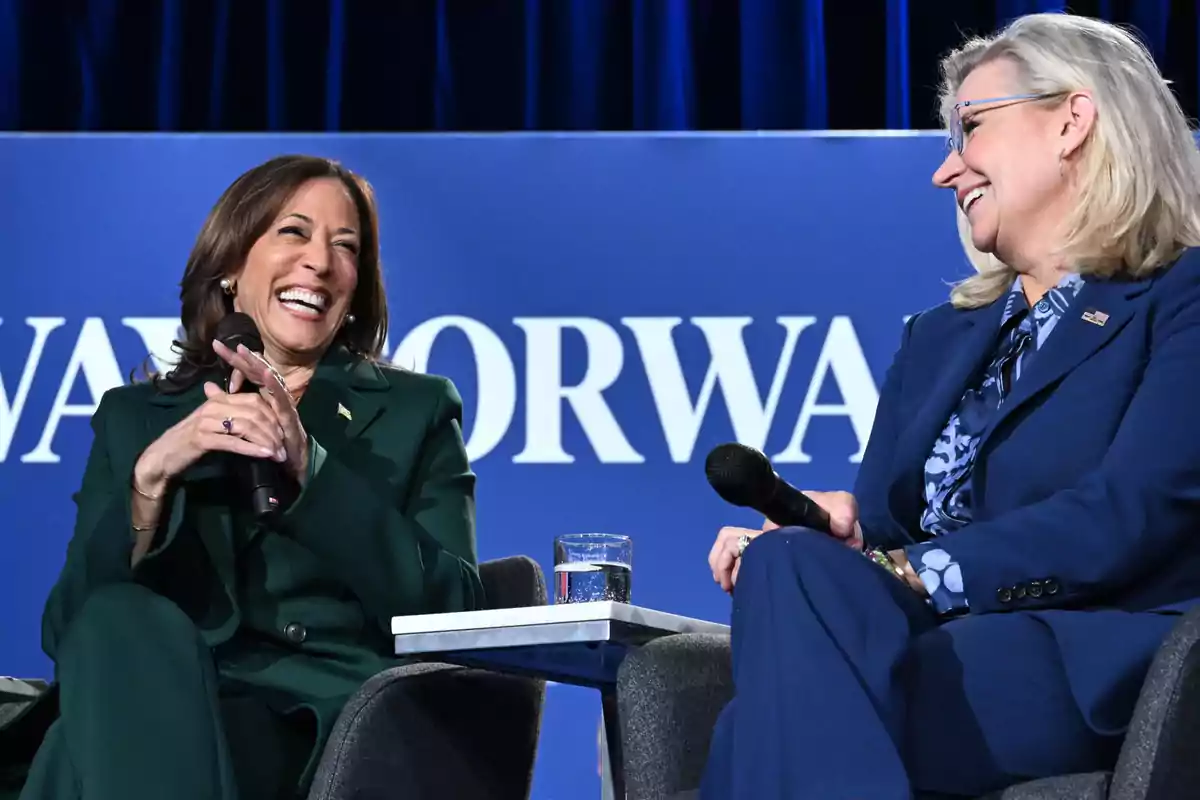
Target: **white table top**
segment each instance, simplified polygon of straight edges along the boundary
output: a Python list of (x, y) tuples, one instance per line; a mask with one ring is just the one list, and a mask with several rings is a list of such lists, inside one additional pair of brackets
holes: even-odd
[(610, 685), (616, 681), (617, 669), (629, 649), (661, 637), (688, 633), (729, 634), (729, 626), (612, 601), (593, 602), (451, 613), (393, 617), (391, 624), (397, 656), (436, 660), (503, 671), (513, 671), (541, 676), (551, 680), (599, 686)]
[(727, 625), (611, 601), (586, 602), (528, 607), (392, 617), (391, 632), (398, 636), (412, 634), (507, 628), (567, 623), (601, 622), (610, 621), (670, 633), (729, 633)]

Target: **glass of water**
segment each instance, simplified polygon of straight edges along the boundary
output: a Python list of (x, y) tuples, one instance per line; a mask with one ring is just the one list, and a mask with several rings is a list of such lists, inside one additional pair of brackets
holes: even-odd
[(630, 602), (632, 544), (629, 536), (603, 533), (580, 533), (557, 536), (554, 545), (555, 603), (572, 603), (601, 601)]

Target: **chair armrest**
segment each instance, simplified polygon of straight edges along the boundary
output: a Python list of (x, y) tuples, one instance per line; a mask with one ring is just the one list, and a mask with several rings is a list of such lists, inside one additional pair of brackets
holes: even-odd
[(48, 683), (41, 679), (19, 679), (0, 675), (0, 702), (21, 701), (29, 701), (43, 693), (48, 687)]
[(715, 634), (679, 634), (660, 638), (630, 652), (618, 668), (617, 699), (623, 740), (627, 793), (630, 798), (661, 797), (699, 788), (715, 720), (734, 695), (729, 635)]
[(488, 608), (511, 608), (546, 605), (547, 601), (547, 590), (544, 575), (538, 562), (528, 556), (518, 555), (483, 561), (479, 566), (480, 579), (483, 584)]
[(418, 663), (391, 668), (368, 680), (345, 706), (329, 738), (309, 794), (310, 800), (359, 800), (376, 797), (529, 798), (546, 682), (446, 664)]
[(59, 686), (39, 679), (8, 682), (5, 694), (0, 696), (0, 770), (13, 764), (30, 764), (49, 728), (58, 717), (59, 709)]
[(1200, 642), (1200, 607), (1183, 615), (1156, 654), (1143, 685), (1113, 776), (1110, 800), (1172, 800), (1193, 795), (1200, 784)]

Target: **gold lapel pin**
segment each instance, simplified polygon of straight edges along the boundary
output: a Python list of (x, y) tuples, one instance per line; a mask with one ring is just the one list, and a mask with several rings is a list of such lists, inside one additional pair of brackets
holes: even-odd
[(352, 416), (350, 412), (343, 404), (339, 403), (337, 410), (338, 415), (343, 417), (349, 421), (352, 420)]
[(1083, 320), (1101, 327), (1105, 325), (1109, 318), (1109, 314), (1093, 309), (1087, 309), (1082, 315)]

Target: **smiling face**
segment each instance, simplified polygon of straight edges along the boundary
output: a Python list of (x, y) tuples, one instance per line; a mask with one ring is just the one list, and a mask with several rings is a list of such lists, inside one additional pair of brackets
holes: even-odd
[[(935, 185), (952, 190), (968, 221), (972, 243), (977, 250), (993, 254), (1019, 271), (1023, 263), (1036, 261), (1053, 250), (1070, 202), (1066, 160), (1079, 148), (1091, 122), (1091, 99), (1084, 93), (1064, 95), (1061, 102), (1040, 102), (1023, 96), (1015, 65), (1001, 58), (978, 66), (963, 80), (955, 98), (961, 105), (962, 152), (951, 151), (933, 177)], [(1011, 98), (983, 103), (987, 98)]]
[(358, 284), (358, 256), (360, 245), (360, 223), (355, 205), (344, 184), (335, 178), (318, 178), (303, 184), (283, 205), (279, 215), (252, 246), (239, 273), (229, 277), (236, 282), (234, 309), (252, 316), (258, 326), (268, 358), (278, 366), (314, 364), (331, 344), (348, 313)]

